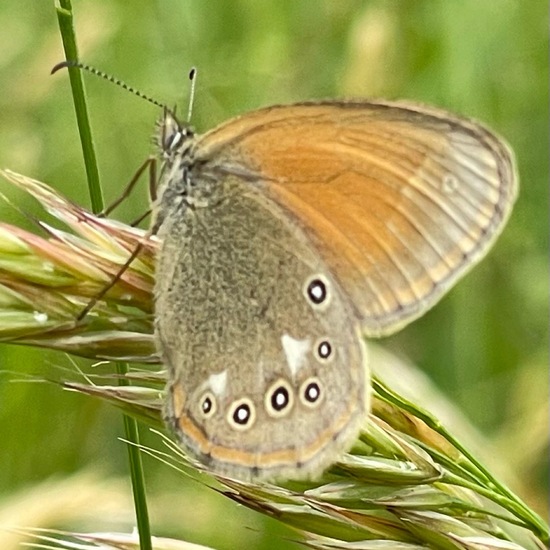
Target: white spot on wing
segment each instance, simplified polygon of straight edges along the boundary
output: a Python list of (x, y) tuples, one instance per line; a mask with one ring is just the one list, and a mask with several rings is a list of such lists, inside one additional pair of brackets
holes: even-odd
[(294, 377), (303, 365), (307, 354), (311, 348), (310, 339), (299, 340), (292, 337), (285, 333), (281, 338), (281, 341), (288, 365), (292, 375)]
[(459, 186), (459, 181), (457, 177), (452, 174), (448, 173), (442, 178), (441, 184), (441, 188), (444, 193), (450, 195), (454, 193), (458, 190)]
[(224, 372), (210, 375), (208, 378), (208, 384), (215, 395), (218, 396), (222, 395), (225, 391), (227, 382), (227, 370), (222, 371)]

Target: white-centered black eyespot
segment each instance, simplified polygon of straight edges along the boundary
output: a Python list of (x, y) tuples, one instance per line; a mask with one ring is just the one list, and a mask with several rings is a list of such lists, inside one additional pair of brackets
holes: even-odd
[(323, 397), (323, 391), (321, 383), (317, 377), (310, 377), (304, 381), (300, 387), (300, 399), (303, 404), (308, 407), (313, 408), (317, 406), (321, 401)]
[(242, 431), (249, 429), (254, 423), (256, 417), (254, 405), (250, 399), (246, 398), (242, 398), (233, 402), (230, 406), (227, 415), (227, 420), (232, 428)]
[(334, 352), (332, 345), (329, 339), (324, 338), (317, 341), (315, 345), (315, 352), (318, 359), (322, 362), (327, 362), (332, 359)]
[(325, 277), (321, 275), (316, 275), (307, 280), (304, 289), (304, 293), (308, 301), (315, 307), (326, 307), (330, 300), (329, 284)]
[(216, 412), (217, 408), (216, 400), (214, 396), (211, 392), (207, 392), (200, 398), (200, 410), (203, 418), (209, 418), (213, 416)]
[(270, 416), (277, 417), (281, 417), (289, 413), (292, 408), (294, 401), (294, 395), (290, 384), (283, 379), (279, 379), (269, 387), (265, 395), (264, 404), (267, 412)]

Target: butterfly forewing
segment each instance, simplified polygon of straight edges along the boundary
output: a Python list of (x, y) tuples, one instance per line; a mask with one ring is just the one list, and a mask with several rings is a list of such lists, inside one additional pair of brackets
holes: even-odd
[(468, 268), (481, 258), (500, 231), (510, 212), (517, 190), (512, 154), (502, 141), (478, 124), (435, 109), (403, 103), (367, 102), (324, 102), (266, 108), (235, 119), (204, 135), (197, 144), (197, 158), (207, 160), (209, 170), (233, 173), (258, 185), (302, 227), (347, 294), (368, 335), (377, 336), (393, 332), (420, 315), (437, 301)]

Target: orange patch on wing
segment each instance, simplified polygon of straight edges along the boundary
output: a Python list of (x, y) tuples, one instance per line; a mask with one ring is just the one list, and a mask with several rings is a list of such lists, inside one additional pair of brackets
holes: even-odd
[(357, 410), (356, 407), (350, 405), (345, 412), (323, 431), (315, 441), (300, 449), (281, 449), (269, 452), (251, 452), (212, 444), (201, 429), (197, 426), (189, 416), (184, 413), (176, 419), (179, 429), (196, 444), (199, 451), (206, 455), (210, 455), (215, 461), (252, 468), (269, 468), (306, 463), (313, 459), (317, 454), (349, 424), (349, 420)]

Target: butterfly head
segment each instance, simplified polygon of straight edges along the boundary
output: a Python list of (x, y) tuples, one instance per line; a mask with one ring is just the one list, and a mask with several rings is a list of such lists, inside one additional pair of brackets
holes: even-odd
[(163, 160), (169, 162), (177, 156), (180, 157), (187, 155), (191, 147), (195, 134), (194, 130), (185, 122), (181, 122), (177, 117), (175, 112), (166, 108), (161, 119), (158, 121), (158, 130), (156, 136), (156, 144), (161, 152)]

